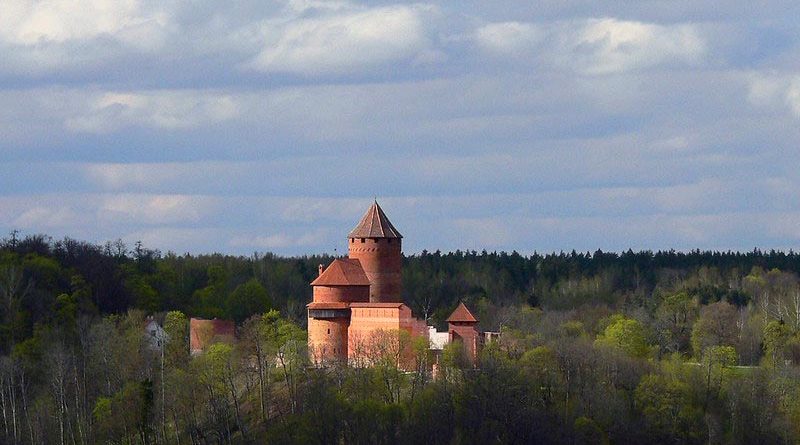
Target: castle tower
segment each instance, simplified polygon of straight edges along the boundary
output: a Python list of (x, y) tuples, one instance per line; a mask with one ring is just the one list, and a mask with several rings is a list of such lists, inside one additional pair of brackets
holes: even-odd
[(319, 364), (334, 362), (346, 362), (348, 355), (348, 329), (350, 324), (351, 314), (350, 303), (365, 302), (369, 301), (370, 282), (357, 260), (347, 259), (336, 259), (326, 268), (320, 265), (320, 274), (311, 284), (313, 288), (313, 301), (308, 306), (308, 341), (310, 357), (314, 363)]
[(449, 336), (451, 342), (460, 342), (463, 344), (467, 358), (475, 365), (477, 362), (477, 355), (479, 346), (479, 339), (480, 335), (477, 328), (478, 320), (461, 301), (457, 307), (447, 319)]
[(369, 302), (402, 302), (401, 292), (402, 286), (402, 251), (401, 246), (402, 236), (391, 223), (375, 200), (359, 223), (348, 235), (349, 259), (358, 260), (370, 282)]

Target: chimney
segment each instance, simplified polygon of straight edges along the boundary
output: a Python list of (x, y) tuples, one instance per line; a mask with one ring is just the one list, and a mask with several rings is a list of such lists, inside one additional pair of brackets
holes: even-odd
[(325, 268), (324, 268), (323, 264), (319, 264), (318, 267), (318, 271), (319, 275), (322, 275), (324, 271)]

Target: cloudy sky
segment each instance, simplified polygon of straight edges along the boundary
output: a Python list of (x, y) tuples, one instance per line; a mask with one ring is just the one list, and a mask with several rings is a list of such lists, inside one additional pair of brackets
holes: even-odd
[(100, 242), (119, 238), (167, 251), (245, 253), (271, 251), (289, 255), (343, 250), (345, 237), (375, 196), (406, 239), (405, 252), (457, 249), (539, 251), (569, 250), (798, 248), (800, 244), (800, 9), (798, 1), (684, 0), (644, 1), (512, 0), (497, 2), (463, 0), (422, 3), (238, 0), (3, 0), (0, 4), (0, 232), (43, 233)]

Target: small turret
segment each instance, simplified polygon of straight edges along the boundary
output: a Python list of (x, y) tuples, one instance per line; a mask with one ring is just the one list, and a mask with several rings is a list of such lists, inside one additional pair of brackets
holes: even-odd
[(479, 345), (480, 334), (477, 328), (478, 320), (461, 301), (458, 306), (447, 319), (450, 341), (462, 342), (464, 346), (467, 357), (471, 360), (473, 364), (477, 364), (477, 356)]

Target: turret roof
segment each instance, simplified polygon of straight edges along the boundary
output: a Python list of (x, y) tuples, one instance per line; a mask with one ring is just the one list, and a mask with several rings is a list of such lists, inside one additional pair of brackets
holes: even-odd
[(349, 233), (348, 238), (402, 238), (402, 236), (392, 224), (376, 201), (375, 200), (355, 228)]
[(333, 261), (310, 285), (315, 286), (368, 286), (371, 284), (358, 259), (340, 258)]
[(453, 312), (446, 320), (448, 322), (462, 322), (477, 323), (478, 321), (474, 316), (464, 304), (463, 302), (460, 302), (456, 309)]

